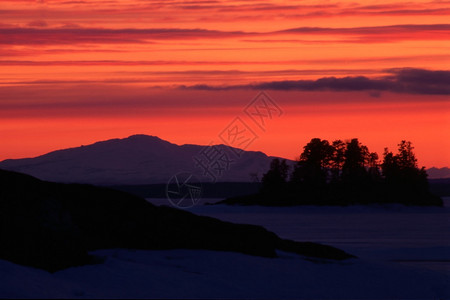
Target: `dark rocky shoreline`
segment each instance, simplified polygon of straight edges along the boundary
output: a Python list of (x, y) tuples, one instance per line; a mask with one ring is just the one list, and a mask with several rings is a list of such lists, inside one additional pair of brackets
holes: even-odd
[(123, 192), (90, 185), (53, 183), (42, 181), (30, 176), (14, 172), (0, 170), (0, 258), (20, 264), (47, 270), (53, 272), (61, 269), (97, 262), (87, 253), (92, 250), (117, 248), (138, 249), (201, 249), (238, 252), (250, 255), (266, 257), (277, 257), (276, 249), (311, 257), (340, 260), (355, 257), (337, 248), (308, 242), (296, 242), (282, 239), (260, 226), (230, 223), (169, 207), (152, 205), (142, 198)]

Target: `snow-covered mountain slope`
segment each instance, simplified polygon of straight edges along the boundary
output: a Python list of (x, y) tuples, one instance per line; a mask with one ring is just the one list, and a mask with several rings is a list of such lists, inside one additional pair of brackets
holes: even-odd
[[(59, 182), (71, 182), (97, 184), (101, 185), (166, 183), (171, 177), (180, 172), (194, 173), (201, 182), (210, 182), (214, 180), (221, 182), (249, 182), (253, 180), (251, 173), (257, 173), (260, 178), (268, 169), (272, 158), (261, 152), (243, 151), (223, 145), (212, 146), (188, 145), (177, 145), (154, 136), (142, 135), (135, 135), (122, 139), (114, 139), (95, 143), (90, 145), (55, 151), (35, 158), (17, 159), (10, 159), (0, 162), (0, 169), (21, 172), (45, 180)], [(208, 170), (205, 176), (205, 166)]]

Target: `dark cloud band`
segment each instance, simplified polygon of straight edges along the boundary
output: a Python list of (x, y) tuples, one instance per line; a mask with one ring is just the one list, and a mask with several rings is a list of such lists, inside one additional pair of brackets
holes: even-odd
[(293, 80), (265, 82), (245, 85), (219, 86), (214, 86), (202, 84), (191, 86), (182, 86), (181, 89), (212, 90), (226, 90), (235, 89), (280, 90), (287, 91), (291, 90), (308, 91), (385, 91), (401, 93), (440, 95), (450, 95), (450, 71), (436, 71), (421, 69), (403, 68), (401, 69), (391, 69), (386, 71), (390, 74), (380, 78), (370, 78), (363, 76), (351, 76), (339, 78), (335, 77), (326, 77), (315, 80)]

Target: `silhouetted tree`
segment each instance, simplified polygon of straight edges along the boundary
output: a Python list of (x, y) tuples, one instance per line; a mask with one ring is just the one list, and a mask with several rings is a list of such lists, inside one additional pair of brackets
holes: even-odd
[(276, 198), (276, 205), (309, 204), (339, 204), (346, 205), (354, 203), (392, 202), (408, 204), (431, 205), (442, 205), (442, 200), (430, 193), (425, 168), (418, 169), (416, 158), (410, 141), (402, 141), (398, 146), (398, 152), (394, 154), (385, 148), (381, 165), (377, 153), (369, 151), (368, 147), (360, 143), (356, 138), (346, 142), (335, 140), (331, 144), (326, 140), (314, 137), (303, 149), (298, 162), (294, 167), (293, 172), (289, 175), (289, 168), (285, 160), (275, 159), (271, 162), (270, 170), (262, 177), (262, 188), (259, 196), (262, 202), (271, 205)]
[(384, 151), (383, 156), (384, 157), (383, 162), (381, 166), (383, 175), (388, 181), (396, 177), (399, 172), (399, 166), (393, 153), (389, 151), (389, 149), (384, 147)]
[(292, 180), (295, 184), (304, 184), (312, 186), (320, 186), (326, 184), (328, 170), (331, 166), (332, 157), (334, 152), (332, 147), (327, 140), (322, 140), (318, 138), (313, 138), (304, 148), (299, 161), (294, 169)]
[(333, 152), (331, 160), (331, 180), (335, 182), (339, 180), (344, 162), (345, 162), (345, 158), (346, 144), (341, 140), (335, 140), (332, 144), (332, 148)]
[(408, 141), (402, 140), (400, 144), (398, 144), (398, 153), (396, 156), (397, 162), (401, 170), (410, 169), (417, 169), (417, 160), (413, 151), (414, 147), (412, 147), (412, 145), (410, 141)]
[(372, 152), (368, 154), (367, 159), (367, 171), (369, 176), (371, 180), (375, 181), (379, 181), (381, 180), (381, 176), (379, 158), (378, 154), (376, 152)]
[(262, 180), (262, 186), (263, 192), (275, 193), (279, 193), (286, 185), (288, 177), (289, 166), (287, 165), (286, 160), (281, 160), (277, 158), (272, 160), (269, 171), (263, 175)]
[(428, 185), (427, 174), (424, 167), (419, 169), (417, 165), (417, 160), (415, 156), (411, 142), (403, 140), (398, 146), (398, 153), (395, 155), (386, 148), (385, 147), (384, 158), (382, 165), (382, 171), (385, 178), (387, 193), (388, 191), (388, 197), (394, 198), (400, 202), (410, 203), (421, 202), (431, 196)]
[(386, 148), (384, 152), (384, 159), (382, 164), (382, 168), (383, 174), (388, 181), (401, 181), (403, 177), (407, 176), (415, 176), (412, 174), (419, 174), (419, 170), (417, 166), (417, 160), (415, 156), (411, 142), (403, 140), (398, 146), (398, 153), (395, 155)]
[(367, 174), (365, 167), (368, 160), (369, 152), (367, 147), (363, 145), (356, 138), (346, 143), (345, 160), (342, 169), (342, 173), (343, 179), (348, 180), (353, 180), (360, 179)]

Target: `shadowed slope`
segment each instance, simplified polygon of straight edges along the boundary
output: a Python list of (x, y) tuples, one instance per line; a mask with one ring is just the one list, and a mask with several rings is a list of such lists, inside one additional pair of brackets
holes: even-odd
[(309, 256), (333, 259), (346, 259), (352, 256), (336, 248), (310, 243), (301, 243), (283, 240), (274, 234), (259, 226), (228, 223), (209, 217), (197, 216), (191, 213), (168, 207), (157, 207), (140, 198), (123, 192), (86, 185), (52, 183), (38, 180), (30, 176), (8, 171), (0, 170), (0, 258), (52, 271), (91, 262), (88, 251), (97, 249), (116, 248), (155, 249), (169, 249), (178, 248), (234, 251), (252, 255), (275, 258), (277, 249)]

